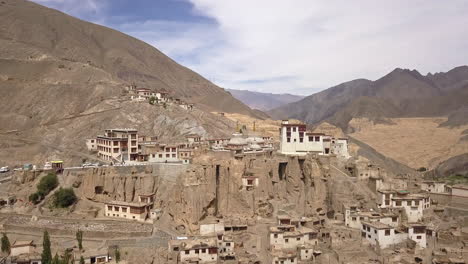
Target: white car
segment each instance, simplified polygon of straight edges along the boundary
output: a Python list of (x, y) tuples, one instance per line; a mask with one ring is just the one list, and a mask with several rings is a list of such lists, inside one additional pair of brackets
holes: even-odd
[(6, 167), (1, 167), (0, 169), (0, 173), (5, 173), (9, 171), (9, 170), (8, 166), (4, 166)]

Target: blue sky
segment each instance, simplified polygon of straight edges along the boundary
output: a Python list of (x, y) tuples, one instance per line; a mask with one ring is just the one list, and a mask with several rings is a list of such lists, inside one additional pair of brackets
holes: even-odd
[(398, 0), (386, 1), (364, 0), (333, 0), (323, 1), (301, 0), (287, 1), (279, 0), (58, 0), (34, 0), (34, 1), (88, 21), (111, 27), (138, 38), (154, 46), (178, 62), (194, 70), (223, 88), (246, 89), (255, 91), (281, 93), (285, 92), (308, 95), (349, 80), (360, 78), (377, 79), (397, 67), (415, 69), (422, 73), (446, 71), (456, 66), (468, 64), (468, 0), (441, 1), (437, 0)]

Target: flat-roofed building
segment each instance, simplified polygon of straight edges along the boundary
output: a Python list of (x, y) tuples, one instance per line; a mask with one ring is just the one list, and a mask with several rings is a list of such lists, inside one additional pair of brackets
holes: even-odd
[(273, 249), (280, 249), (278, 250), (287, 249), (297, 249), (298, 246), (305, 245), (309, 245), (313, 246), (318, 244), (318, 232), (314, 229), (303, 227), (297, 228), (293, 225), (284, 225), (278, 226), (270, 227), (270, 247)]
[(458, 185), (454, 185), (449, 187), (450, 192), (452, 195), (453, 196), (464, 197), (468, 197), (468, 187), (467, 185), (463, 185), (459, 184)]
[(420, 185), (421, 189), (430, 193), (445, 193), (447, 192), (446, 185), (444, 182), (428, 181), (423, 181)]
[(110, 217), (121, 218), (140, 221), (145, 221), (147, 218), (149, 213), (152, 208), (152, 204), (148, 203), (142, 203), (140, 202), (136, 203), (130, 202), (114, 201), (104, 203), (104, 212), (105, 216)]
[(136, 129), (124, 128), (126, 129), (106, 129), (104, 135), (97, 136), (96, 140), (97, 144), (98, 158), (111, 162), (117, 162), (136, 161), (138, 157), (138, 133)]
[(217, 239), (213, 237), (214, 238), (199, 238), (189, 239), (187, 238), (171, 240), (169, 242), (169, 261), (173, 261), (170, 263), (195, 263), (202, 264), (211, 263), (218, 263), (218, 243)]
[(369, 222), (363, 221), (361, 229), (361, 236), (367, 240), (371, 245), (377, 246), (381, 248), (386, 248), (393, 244), (397, 244), (403, 242), (407, 238), (407, 234), (401, 233), (397, 233), (394, 227), (378, 222)]
[(29, 254), (34, 253), (36, 246), (33, 240), (17, 240), (11, 245), (10, 250), (10, 255), (13, 256), (18, 256), (24, 254)]

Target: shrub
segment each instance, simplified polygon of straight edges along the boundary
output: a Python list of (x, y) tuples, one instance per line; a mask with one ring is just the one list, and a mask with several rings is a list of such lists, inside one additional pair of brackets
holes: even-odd
[(58, 186), (58, 179), (56, 175), (52, 173), (49, 173), (49, 174), (42, 178), (39, 183), (37, 187), (38, 193), (43, 196), (47, 195), (51, 191)]
[(33, 203), (34, 204), (38, 204), (42, 199), (42, 198), (38, 192), (34, 193), (29, 196), (29, 201)]
[(54, 206), (57, 207), (63, 208), (68, 207), (74, 203), (76, 202), (77, 198), (72, 188), (60, 188), (59, 190), (54, 193)]

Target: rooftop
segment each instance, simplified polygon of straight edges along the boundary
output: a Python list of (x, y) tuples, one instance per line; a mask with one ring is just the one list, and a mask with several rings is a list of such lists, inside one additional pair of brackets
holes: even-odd
[(34, 242), (32, 241), (34, 240), (26, 240), (24, 241), (18, 240), (14, 242), (12, 246), (13, 247), (31, 246), (32, 246)]
[(115, 201), (110, 201), (112, 202), (107, 202), (104, 204), (109, 205), (125, 206), (136, 207), (142, 207), (147, 206), (150, 204), (148, 203), (133, 202)]
[(362, 221), (363, 226), (364, 225), (367, 225), (375, 229), (392, 229), (394, 228), (390, 226), (380, 222), (372, 222)]

